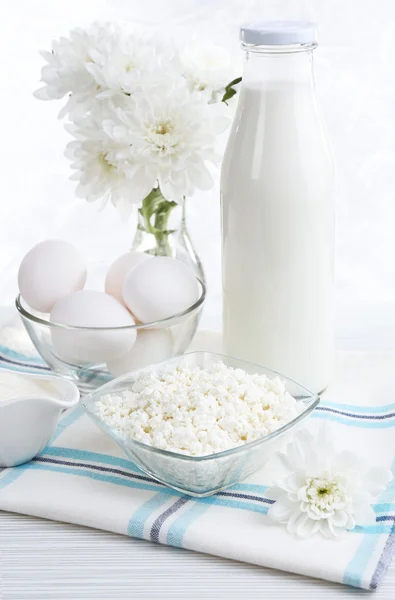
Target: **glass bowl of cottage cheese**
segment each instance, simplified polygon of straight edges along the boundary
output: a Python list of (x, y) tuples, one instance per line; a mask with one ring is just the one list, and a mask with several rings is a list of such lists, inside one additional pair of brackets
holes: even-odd
[(87, 413), (105, 434), (110, 435), (131, 461), (140, 469), (154, 479), (183, 493), (197, 497), (209, 496), (241, 481), (259, 469), (289, 441), (300, 424), (309, 416), (319, 403), (319, 397), (293, 381), (263, 367), (234, 358), (207, 352), (192, 352), (124, 375), (99, 388), (84, 398), (82, 404)]

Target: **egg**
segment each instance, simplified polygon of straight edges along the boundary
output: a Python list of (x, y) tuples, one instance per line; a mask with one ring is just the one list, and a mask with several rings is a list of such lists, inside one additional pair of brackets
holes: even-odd
[(80, 290), (84, 287), (87, 275), (86, 262), (77, 249), (67, 241), (59, 240), (46, 240), (35, 245), (24, 257), (19, 268), (18, 279), (19, 290), (23, 298), (31, 308), (41, 312), (50, 312), (57, 301), (64, 296), (72, 292)]
[(152, 256), (141, 252), (130, 251), (118, 257), (112, 264), (107, 274), (105, 282), (105, 292), (115, 297), (120, 302), (125, 305), (122, 293), (124, 281), (125, 277), (129, 271), (139, 264), (153, 257)]
[(172, 316), (187, 309), (199, 299), (199, 289), (198, 282), (191, 268), (180, 261), (169, 257), (154, 257), (150, 260), (143, 262), (132, 269), (125, 277), (123, 288), (123, 297), (126, 305), (133, 314), (143, 323), (164, 319)]
[[(53, 346), (60, 359), (73, 364), (90, 363), (100, 363), (120, 357), (132, 349), (136, 339), (136, 329), (116, 330), (77, 330), (52, 327), (51, 330)], [(113, 327), (134, 326), (135, 322), (130, 312), (112, 296), (102, 292), (90, 290), (82, 290), (70, 294), (58, 300), (51, 312), (50, 317), (52, 322), (71, 326), (84, 327)]]
[(111, 374), (116, 377), (137, 369), (163, 361), (172, 356), (173, 352), (173, 339), (171, 333), (168, 329), (143, 329), (138, 331), (136, 341), (132, 349), (126, 354), (117, 359), (113, 359), (107, 362), (107, 367)]

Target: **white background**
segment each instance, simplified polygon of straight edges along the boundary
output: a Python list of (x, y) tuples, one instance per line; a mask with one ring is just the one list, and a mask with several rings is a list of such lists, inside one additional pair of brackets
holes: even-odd
[[(0, 19), (1, 69), (1, 112), (0, 273), (0, 305), (11, 304), (16, 291), (16, 271), (23, 254), (36, 242), (47, 237), (61, 237), (76, 243), (92, 260), (109, 261), (130, 247), (135, 222), (124, 224), (111, 206), (100, 214), (97, 207), (75, 198), (68, 163), (62, 154), (68, 135), (57, 118), (62, 102), (39, 102), (31, 94), (38, 87), (42, 60), (37, 50), (49, 48), (52, 38), (67, 34), (71, 27), (89, 24), (92, 20), (124, 19), (157, 26), (173, 35), (186, 38), (192, 34), (200, 34), (226, 46), (235, 58), (239, 57), (238, 24), (248, 19), (305, 18), (319, 21), (321, 44), (316, 52), (316, 77), (319, 94), (336, 159), (338, 175), (337, 211), (338, 215), (336, 296), (338, 345), (343, 345), (347, 338), (358, 336), (371, 349), (376, 346), (395, 346), (395, 337), (389, 325), (395, 322), (395, 234), (395, 2), (391, 0), (107, 0), (3, 0)], [(190, 199), (188, 209), (189, 226), (196, 246), (205, 264), (210, 291), (203, 321), (203, 326), (219, 328), (221, 309), (219, 195), (218, 188)]]
[[(371, 349), (395, 348), (395, 0), (2, 0), (0, 24), (0, 175), (0, 306), (11, 304), (16, 291), (16, 271), (23, 254), (37, 241), (50, 237), (62, 237), (75, 243), (93, 260), (109, 261), (130, 246), (135, 223), (123, 224), (111, 206), (103, 212), (75, 198), (63, 149), (68, 137), (56, 117), (61, 104), (38, 102), (31, 94), (37, 88), (42, 61), (37, 50), (48, 48), (53, 37), (67, 34), (71, 27), (88, 24), (95, 19), (126, 19), (154, 25), (184, 39), (191, 34), (201, 34), (227, 46), (236, 61), (239, 54), (237, 30), (241, 21), (260, 18), (305, 18), (319, 21), (321, 42), (316, 54), (316, 76), (318, 89), (337, 164), (338, 178), (338, 217), (336, 293), (338, 346)], [(3, 590), (4, 598), (132, 598), (184, 598), (187, 585), (192, 597), (241, 598), (347, 598), (351, 591), (303, 578), (154, 545), (105, 533), (16, 516), (2, 514), (0, 523), (3, 545)], [(190, 200), (188, 214), (193, 239), (205, 265), (210, 291), (203, 321), (205, 327), (220, 328), (220, 242), (218, 189)], [(394, 574), (392, 570), (377, 597), (393, 598)], [(353, 591), (354, 597), (367, 595)]]

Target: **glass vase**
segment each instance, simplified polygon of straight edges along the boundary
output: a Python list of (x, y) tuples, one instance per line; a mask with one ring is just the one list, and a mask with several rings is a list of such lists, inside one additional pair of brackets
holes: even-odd
[(138, 212), (138, 224), (131, 250), (143, 252), (156, 256), (168, 256), (180, 260), (192, 268), (198, 278), (204, 283), (205, 279), (203, 268), (198, 255), (193, 245), (187, 228), (185, 210), (185, 199), (179, 204), (164, 199), (160, 192), (155, 190), (144, 200)]

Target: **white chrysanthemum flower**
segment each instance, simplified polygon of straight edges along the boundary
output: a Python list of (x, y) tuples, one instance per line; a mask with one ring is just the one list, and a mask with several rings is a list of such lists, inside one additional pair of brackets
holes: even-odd
[(143, 200), (149, 191), (158, 185), (165, 199), (180, 203), (184, 197), (192, 195), (196, 189), (207, 190), (214, 184), (206, 163), (215, 163), (219, 158), (215, 150), (218, 135), (225, 130), (230, 121), (224, 116), (222, 105), (208, 105), (198, 93), (191, 93), (182, 82), (171, 87), (167, 85), (153, 89), (147, 88), (130, 96), (130, 108), (126, 110), (122, 108), (116, 109), (112, 118), (103, 122), (104, 131), (116, 142), (127, 142), (130, 146), (122, 156), (129, 161), (126, 173), (130, 180), (131, 186), (139, 197), (137, 201)]
[(110, 200), (125, 216), (129, 216), (133, 199), (133, 189), (130, 182), (125, 173), (128, 168), (128, 159), (124, 158), (127, 150), (127, 142), (120, 141), (116, 142), (103, 131), (102, 124), (103, 110), (88, 114), (84, 119), (72, 125), (65, 127), (76, 139), (68, 144), (66, 148), (66, 155), (72, 162), (71, 166), (75, 171), (71, 179), (79, 182), (75, 192), (77, 196), (91, 202), (101, 199), (104, 206)]
[(218, 46), (207, 40), (201, 39), (189, 41), (180, 51), (179, 57), (181, 64), (181, 69), (183, 74), (186, 79), (191, 90), (195, 90), (200, 92), (206, 97), (209, 102), (218, 102), (222, 100), (226, 85), (234, 78), (234, 71), (231, 64), (230, 57), (223, 47)]
[(121, 36), (121, 30), (114, 24), (102, 25), (95, 23), (87, 31), (80, 29), (75, 29), (70, 32), (69, 38), (61, 38), (52, 42), (52, 52), (41, 52), (47, 63), (41, 70), (41, 79), (45, 85), (35, 92), (35, 96), (42, 100), (49, 100), (60, 99), (69, 94), (70, 96), (66, 105), (59, 116), (63, 116), (69, 112), (78, 117), (82, 116), (91, 109), (97, 95), (103, 90), (100, 83), (90, 71), (96, 60), (100, 60), (109, 54)]
[(118, 93), (129, 94), (134, 93), (143, 80), (149, 80), (160, 72), (159, 58), (155, 54), (155, 46), (145, 38), (140, 35), (129, 33), (112, 38), (107, 47), (101, 51), (93, 52), (94, 61), (85, 66), (102, 91), (98, 94), (98, 98), (109, 97)]
[(51, 52), (46, 51), (42, 51), (41, 54), (48, 64), (42, 67), (41, 76), (45, 86), (35, 92), (35, 96), (43, 100), (61, 99), (68, 93), (84, 94), (95, 87), (94, 79), (87, 74), (86, 67), (87, 62), (91, 61), (90, 52), (90, 47), (91, 39), (87, 32), (78, 28), (70, 32), (70, 38), (62, 38), (53, 41)]
[(371, 505), (375, 496), (383, 489), (392, 478), (391, 471), (380, 467), (368, 469), (365, 462), (349, 451), (336, 453), (333, 443), (330, 439), (327, 428), (322, 428), (316, 438), (305, 430), (296, 435), (293, 441), (287, 446), (286, 453), (278, 455), (288, 474), (265, 493), (276, 502), (268, 510), (268, 516), (279, 523), (286, 524), (288, 532), (306, 538), (318, 532), (327, 537), (338, 536), (346, 530), (351, 530), (357, 525), (365, 526), (375, 524), (376, 520), (375, 513)]

